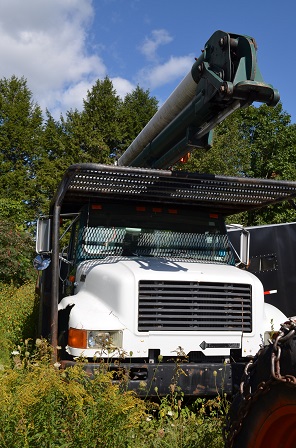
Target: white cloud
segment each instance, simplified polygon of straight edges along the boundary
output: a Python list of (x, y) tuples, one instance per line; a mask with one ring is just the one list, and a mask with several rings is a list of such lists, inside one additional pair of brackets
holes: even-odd
[(85, 81), (83, 80), (74, 84), (70, 85), (64, 90), (51, 91), (48, 95), (43, 95), (42, 101), (47, 109), (49, 109), (52, 115), (57, 119), (60, 117), (61, 112), (64, 112), (77, 109), (78, 110), (82, 110), (83, 106), (83, 99), (85, 99), (88, 91), (90, 91), (92, 87), (95, 83), (96, 79), (92, 81)]
[[(87, 92), (91, 90), (98, 78), (87, 81), (83, 80), (74, 84), (67, 86), (69, 87), (62, 91), (56, 91), (54, 94), (54, 101), (52, 101), (50, 96), (53, 92), (50, 93), (50, 95), (44, 95), (42, 100), (47, 108), (49, 109), (54, 117), (58, 119), (60, 117), (61, 109), (64, 111), (76, 110), (82, 110), (83, 106), (83, 100), (86, 99)], [(136, 87), (131, 83), (125, 79), (117, 77), (111, 79), (112, 82), (117, 94), (123, 99), (127, 93), (129, 93)]]
[(155, 60), (156, 58), (156, 53), (160, 45), (165, 45), (171, 42), (173, 39), (168, 32), (164, 29), (159, 29), (157, 30), (153, 30), (151, 34), (153, 35), (149, 38), (147, 37), (144, 42), (140, 48), (140, 51), (150, 60)]
[(100, 57), (95, 54), (89, 55), (86, 51), (86, 31), (91, 24), (94, 13), (91, 0), (1, 0), (0, 30), (0, 76), (9, 78), (13, 75), (25, 77), (35, 99), (43, 109), (47, 108), (57, 111), (58, 107), (63, 112), (69, 108), (75, 108), (78, 103), (78, 96), (89, 88), (93, 81), (106, 75), (106, 68)]
[(116, 90), (117, 95), (123, 99), (127, 93), (129, 93), (133, 90), (135, 89), (135, 85), (133, 84), (129, 81), (123, 78), (117, 77), (111, 79), (112, 82), (115, 90)]
[(163, 64), (141, 70), (138, 75), (139, 79), (139, 84), (147, 86), (151, 90), (159, 87), (174, 81), (187, 75), (192, 66), (195, 61), (193, 55), (187, 55), (189, 56), (175, 57), (171, 57), (168, 61)]
[(89, 39), (95, 35), (92, 26), (97, 5), (96, 0), (1, 0), (0, 33), (0, 78), (9, 78), (13, 75), (26, 78), (35, 101), (41, 106), (42, 110), (49, 109), (53, 116), (58, 119), (60, 114), (72, 109), (82, 110), (83, 99), (98, 79), (102, 79), (109, 74), (105, 63), (99, 54), (104, 51), (113, 75), (111, 79), (118, 95), (123, 98), (135, 88), (136, 84), (151, 90), (179, 79), (189, 71), (194, 61), (194, 56), (172, 57), (163, 64), (158, 64), (157, 55), (159, 47), (170, 43), (173, 39), (166, 29), (159, 29), (153, 30), (149, 38), (145, 40), (140, 50), (152, 65), (141, 70), (135, 80), (134, 73), (130, 74), (131, 80), (127, 80), (128, 76), (118, 76), (118, 60), (113, 68), (114, 57), (111, 53), (112, 43), (102, 41), (104, 34), (99, 34), (99, 42), (95, 41), (96, 48), (89, 49)]

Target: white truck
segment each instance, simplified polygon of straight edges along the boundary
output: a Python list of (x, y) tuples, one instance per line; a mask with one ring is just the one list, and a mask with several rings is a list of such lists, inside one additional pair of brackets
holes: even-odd
[[(276, 327), (285, 318), (279, 310), (265, 303), (262, 284), (255, 276), (236, 267), (225, 224), (225, 216), (245, 210), (256, 209), (274, 202), (290, 200), (296, 196), (296, 183), (218, 176), (157, 169), (170, 166), (195, 147), (209, 148), (212, 128), (237, 108), (246, 106), (256, 100), (275, 105), (279, 98), (277, 91), (263, 82), (256, 61), (256, 46), (253, 39), (217, 31), (209, 40), (202, 55), (194, 64), (191, 71), (118, 161), (120, 166), (81, 164), (71, 166), (66, 172), (52, 201), (48, 217), (41, 218), (38, 223), (36, 267), (42, 271), (39, 283), (40, 307), (40, 334), (49, 338), (62, 367), (72, 366), (77, 358), (86, 358), (85, 368), (94, 371), (103, 360), (114, 373), (116, 380), (123, 372), (128, 379), (127, 387), (136, 390), (139, 395), (166, 395), (171, 385), (180, 387), (185, 395), (215, 395), (219, 389), (231, 395), (238, 387), (246, 359), (256, 354), (259, 346), (271, 330), (271, 320)], [(246, 235), (242, 232), (241, 264), (248, 264), (248, 245)]]
[[(273, 197), (277, 200), (289, 199), (296, 195), (296, 183), (290, 182), (268, 181), (193, 174), (189, 173), (88, 164), (70, 166), (64, 177), (53, 201), (50, 217), (39, 219), (37, 246), (38, 254), (51, 255), (51, 263), (40, 278), (41, 316), (41, 333), (45, 336), (50, 335), (53, 345), (62, 347), (60, 361), (63, 367), (74, 365), (74, 358), (85, 357), (90, 371), (98, 367), (98, 360), (108, 360), (112, 370), (124, 369), (129, 375), (129, 386), (141, 394), (166, 394), (176, 372), (176, 363), (185, 372), (178, 379), (178, 384), (186, 395), (200, 395), (215, 394), (218, 388), (230, 394), (238, 386), (245, 360), (257, 352), (266, 331), (268, 338), (272, 323), (278, 327), (285, 317), (278, 309), (264, 302), (263, 286), (256, 276), (234, 265), (234, 256), (229, 243), (224, 217), (237, 211), (263, 206)], [(61, 219), (72, 219), (69, 229), (71, 235), (66, 250), (60, 251)], [(242, 232), (243, 258), (246, 262), (248, 245)]]

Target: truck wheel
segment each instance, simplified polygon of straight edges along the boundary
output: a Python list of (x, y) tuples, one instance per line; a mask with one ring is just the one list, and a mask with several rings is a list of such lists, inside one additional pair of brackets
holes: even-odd
[(251, 406), (247, 415), (243, 420), (241, 429), (234, 440), (233, 448), (296, 448), (296, 385), (290, 385), (286, 383), (275, 383), (266, 394), (258, 396), (258, 398)]

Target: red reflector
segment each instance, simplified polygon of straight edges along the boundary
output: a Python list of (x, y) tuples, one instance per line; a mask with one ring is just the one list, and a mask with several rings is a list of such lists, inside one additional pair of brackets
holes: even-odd
[(139, 207), (136, 207), (136, 211), (138, 211), (142, 212), (146, 211), (146, 207), (141, 206), (137, 206)]
[(171, 214), (176, 214), (179, 212), (175, 209), (168, 209), (168, 213)]
[(91, 207), (92, 209), (97, 210), (99, 209), (100, 211), (102, 209), (102, 205), (100, 204), (93, 204)]
[(152, 208), (152, 211), (156, 213), (158, 213), (162, 212), (162, 208)]
[(218, 218), (218, 214), (210, 214), (209, 216), (210, 218), (214, 218), (217, 219)]
[(180, 160), (181, 163), (185, 163), (188, 162), (188, 161), (190, 157), (190, 153), (187, 153), (187, 154), (183, 156)]

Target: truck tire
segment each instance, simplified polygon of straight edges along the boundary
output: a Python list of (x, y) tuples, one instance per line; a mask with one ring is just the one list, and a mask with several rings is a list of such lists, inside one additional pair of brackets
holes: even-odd
[(243, 420), (241, 429), (234, 439), (233, 448), (296, 448), (296, 385), (279, 382), (274, 384), (268, 392), (262, 395), (258, 396), (257, 400), (252, 404), (247, 415)]

